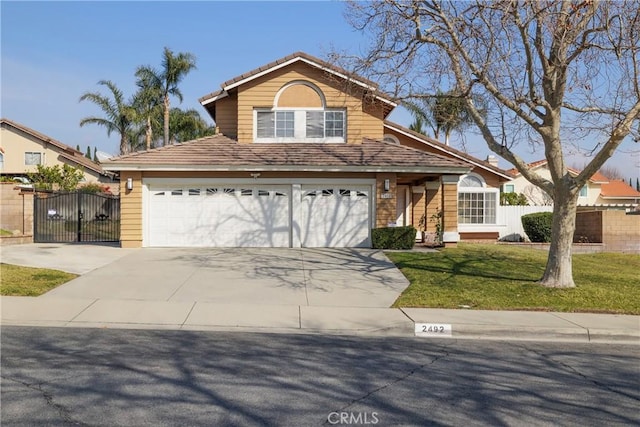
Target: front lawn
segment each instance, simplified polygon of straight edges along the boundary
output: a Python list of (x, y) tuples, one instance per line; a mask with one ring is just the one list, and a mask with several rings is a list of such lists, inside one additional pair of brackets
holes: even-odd
[(386, 254), (401, 270), (411, 283), (394, 304), (395, 307), (466, 308), (493, 310), (540, 310), (547, 311), (640, 314), (640, 255), (607, 253), (574, 255), (573, 261), (574, 277), (577, 287), (572, 289), (559, 289), (545, 288), (535, 283), (543, 274), (548, 252), (535, 249), (496, 245), (460, 244), (457, 248), (444, 249), (438, 252), (395, 252)]
[(52, 289), (77, 277), (77, 275), (56, 270), (37, 268), (25, 267), (1, 263), (0, 266), (0, 295), (5, 296), (39, 296)]

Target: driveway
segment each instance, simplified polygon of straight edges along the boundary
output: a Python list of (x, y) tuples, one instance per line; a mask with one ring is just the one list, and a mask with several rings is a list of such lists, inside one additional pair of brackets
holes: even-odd
[[(106, 265), (97, 268), (45, 294), (42, 298), (67, 298), (186, 302), (205, 302), (228, 304), (360, 307), (389, 307), (408, 285), (408, 281), (381, 251), (361, 249), (282, 249), (260, 248), (256, 249), (162, 248), (144, 248), (132, 250), (123, 250), (124, 254)], [(85, 251), (90, 253), (91, 247), (86, 246)]]

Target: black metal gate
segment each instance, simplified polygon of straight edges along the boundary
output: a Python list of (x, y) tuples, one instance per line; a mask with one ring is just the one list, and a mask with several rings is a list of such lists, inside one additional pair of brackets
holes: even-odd
[(35, 193), (34, 198), (34, 243), (87, 242), (115, 242), (120, 240), (120, 196), (74, 192), (68, 193)]

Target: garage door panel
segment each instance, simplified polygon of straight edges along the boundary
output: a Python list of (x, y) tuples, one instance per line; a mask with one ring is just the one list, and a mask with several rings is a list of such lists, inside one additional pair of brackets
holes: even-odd
[(252, 247), (289, 247), (289, 193), (287, 187), (247, 186), (220, 186), (208, 185), (164, 189), (150, 188), (149, 217), (149, 246)]
[(302, 190), (301, 213), (301, 234), (302, 246), (307, 247), (370, 247), (370, 189), (366, 187), (340, 186), (303, 186)]

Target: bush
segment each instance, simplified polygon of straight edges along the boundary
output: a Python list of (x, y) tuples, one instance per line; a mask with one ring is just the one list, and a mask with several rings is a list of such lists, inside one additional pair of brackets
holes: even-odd
[(520, 218), (525, 232), (531, 242), (550, 242), (552, 233), (552, 220), (553, 214), (550, 212), (540, 212), (524, 215)]
[(78, 191), (82, 192), (83, 193), (90, 193), (94, 194), (103, 193), (111, 194), (110, 189), (110, 187), (99, 183), (88, 183), (78, 187)]
[(372, 229), (372, 246), (376, 249), (392, 249), (409, 250), (413, 248), (415, 244), (416, 230), (413, 226), (404, 226), (402, 227), (389, 227)]

